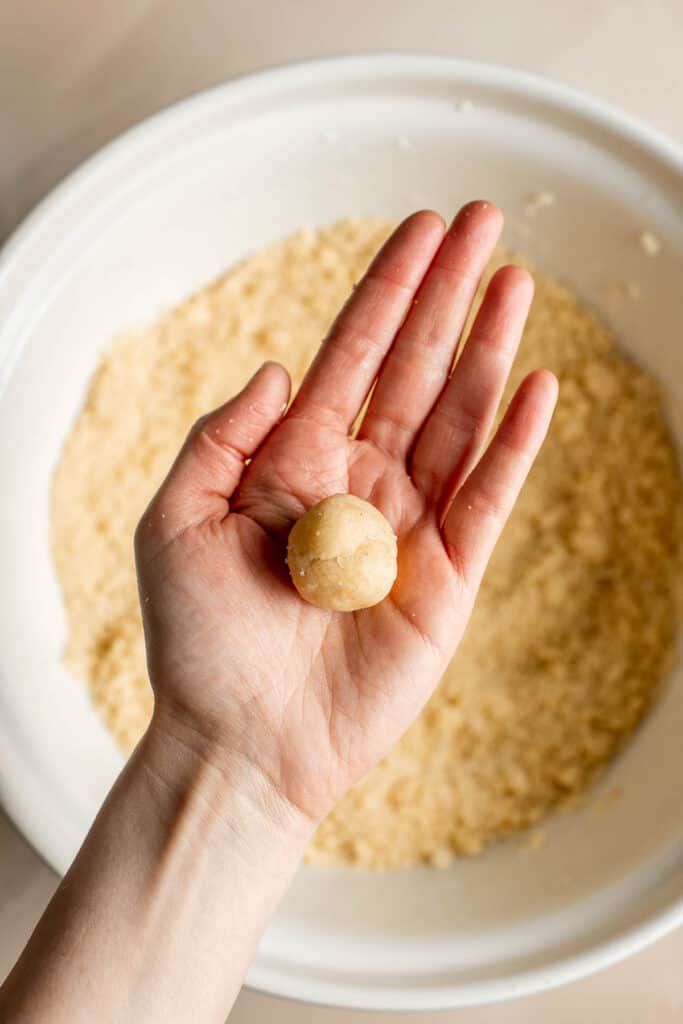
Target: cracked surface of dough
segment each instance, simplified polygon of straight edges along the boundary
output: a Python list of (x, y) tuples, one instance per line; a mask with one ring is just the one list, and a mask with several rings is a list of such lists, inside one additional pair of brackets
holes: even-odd
[(370, 503), (351, 494), (336, 494), (323, 499), (300, 517), (289, 533), (287, 559), (292, 580), (299, 594), (310, 603), (322, 608), (343, 611), (352, 611), (370, 607), (378, 603), (389, 593), (396, 577), (397, 563), (397, 544), (395, 535), (385, 517)]

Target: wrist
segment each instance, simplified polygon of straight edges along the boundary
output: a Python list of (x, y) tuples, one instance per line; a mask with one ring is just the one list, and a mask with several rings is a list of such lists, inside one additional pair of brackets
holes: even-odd
[(285, 860), (298, 862), (318, 824), (287, 799), (261, 769), (237, 749), (227, 746), (223, 737), (215, 737), (197, 729), (196, 725), (158, 703), (141, 747), (141, 756), (151, 784), (159, 791), (159, 796), (169, 808), (182, 806), (198, 827), (209, 829), (217, 842), (226, 841), (234, 853), (242, 856), (256, 868), (266, 851), (257, 849), (264, 843), (268, 851), (277, 852)]
[(155, 711), (152, 723), (110, 793), (68, 875), (38, 927), (3, 996), (3, 1007), (23, 1019), (148, 1021), (224, 1020), (241, 984), (263, 930), (293, 876), (314, 826), (278, 795), (254, 767), (238, 757), (216, 752), (204, 739), (169, 716)]

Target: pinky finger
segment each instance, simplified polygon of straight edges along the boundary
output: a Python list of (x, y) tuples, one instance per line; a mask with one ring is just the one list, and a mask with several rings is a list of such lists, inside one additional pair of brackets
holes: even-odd
[(529, 471), (546, 435), (557, 399), (558, 387), (556, 378), (549, 371), (539, 370), (528, 375), (519, 387), (485, 454), (457, 493), (446, 515), (443, 527), (444, 541), (454, 566), (468, 586), (476, 592), (495, 545), (512, 510)]

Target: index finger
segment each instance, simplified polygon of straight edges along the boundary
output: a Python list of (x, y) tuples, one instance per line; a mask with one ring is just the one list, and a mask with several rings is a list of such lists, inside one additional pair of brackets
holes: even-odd
[(414, 296), (442, 241), (445, 229), (443, 219), (434, 211), (420, 211), (404, 220), (386, 242), (342, 309), (307, 373), (287, 416), (306, 418), (348, 431), (359, 413), (387, 352), (412, 303)]

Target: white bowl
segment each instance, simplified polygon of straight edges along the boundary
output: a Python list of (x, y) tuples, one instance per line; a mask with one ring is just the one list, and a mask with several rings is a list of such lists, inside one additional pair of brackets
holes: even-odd
[[(66, 869), (122, 760), (91, 708), (84, 688), (59, 665), (66, 623), (49, 551), (49, 490), (53, 466), (101, 352), (118, 329), (149, 320), (251, 250), (305, 224), (317, 225), (363, 211), (398, 216), (426, 204), (448, 213), (473, 196), (488, 196), (508, 211), (508, 240), (573, 285), (599, 309), (608, 284), (637, 279), (643, 298), (607, 312), (629, 349), (667, 381), (676, 400), (683, 403), (683, 159), (673, 144), (600, 104), (555, 85), (514, 72), (432, 57), (372, 56), (306, 64), (258, 74), (185, 101), (125, 135), (76, 172), (37, 209), (3, 252), (0, 273), (0, 565), (0, 797), (23, 832), (57, 871)], [(506, 998), (569, 980), (634, 951), (683, 920), (683, 681), (679, 669), (654, 711), (604, 780), (624, 792), (602, 815), (586, 809), (551, 822), (544, 848), (524, 854), (513, 841), (444, 871), (418, 870), (382, 874), (303, 868), (262, 942), (247, 981), (258, 989), (323, 1003), (393, 1009), (451, 1007)], [(523, 237), (525, 197), (547, 189), (558, 202), (537, 214), (531, 239)], [(637, 242), (642, 228), (651, 229), (663, 242), (660, 256), (648, 259)]]

